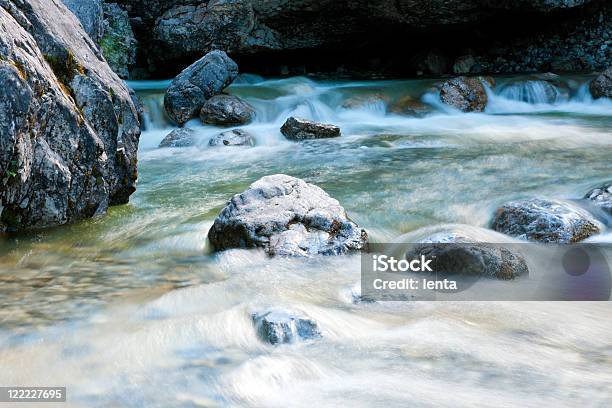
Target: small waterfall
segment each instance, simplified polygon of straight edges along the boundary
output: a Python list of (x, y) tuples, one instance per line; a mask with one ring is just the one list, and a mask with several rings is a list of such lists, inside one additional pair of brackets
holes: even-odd
[(525, 102), (531, 104), (552, 104), (567, 101), (569, 95), (558, 87), (546, 81), (538, 80), (525, 80), (511, 83), (502, 87), (499, 92), (499, 95), (507, 99), (512, 100)]
[(150, 95), (141, 96), (141, 101), (143, 105), (145, 114), (145, 129), (148, 130), (162, 129), (170, 127), (172, 125), (166, 115), (164, 107), (163, 98), (164, 98), (163, 94), (152, 94)]

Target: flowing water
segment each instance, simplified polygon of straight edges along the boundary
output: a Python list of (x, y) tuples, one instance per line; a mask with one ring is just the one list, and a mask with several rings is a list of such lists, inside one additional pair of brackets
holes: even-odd
[[(69, 403), (60, 406), (166, 407), (233, 406), (551, 406), (612, 406), (612, 308), (609, 303), (511, 302), (353, 302), (360, 277), (359, 255), (305, 259), (269, 259), (259, 250), (235, 250), (212, 254), (206, 241), (207, 232), (226, 200), (266, 174), (285, 173), (316, 183), (341, 202), (352, 219), (367, 229), (373, 242), (392, 242), (405, 234), (414, 237), (449, 224), (483, 238), (493, 234), (486, 230), (495, 208), (508, 200), (534, 197), (579, 199), (591, 188), (612, 178), (612, 101), (589, 99), (585, 77), (566, 77), (551, 90), (547, 82), (520, 82), (529, 78), (500, 78), (485, 113), (460, 113), (438, 104), (433, 80), (346, 82), (316, 81), (305, 78), (268, 80), (244, 74), (227, 91), (248, 100), (257, 109), (257, 120), (244, 128), (255, 136), (256, 147), (209, 148), (206, 142), (221, 129), (189, 122), (197, 132), (198, 146), (184, 149), (156, 148), (172, 127), (164, 118), (162, 102), (165, 82), (132, 82), (146, 106), (147, 120), (140, 144), (138, 189), (128, 205), (111, 208), (105, 217), (66, 227), (0, 238), (0, 385), (68, 386)], [(258, 340), (249, 315), (268, 306), (300, 310), (319, 322), (322, 339), (272, 347)], [(285, 140), (278, 129), (291, 114), (341, 126), (341, 138), (297, 143)], [(392, 113), (394, 101), (408, 96), (427, 104), (416, 117)], [(593, 239), (610, 243), (612, 236), (606, 232)]]

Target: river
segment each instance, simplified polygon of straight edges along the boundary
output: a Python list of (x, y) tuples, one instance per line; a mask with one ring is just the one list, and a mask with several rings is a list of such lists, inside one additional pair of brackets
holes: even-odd
[[(172, 128), (163, 116), (163, 81), (131, 82), (146, 107), (146, 128), (140, 140), (138, 188), (128, 205), (111, 208), (106, 216), (70, 226), (0, 238), (0, 384), (67, 386), (70, 407), (331, 406), (499, 407), (580, 406), (612, 406), (612, 308), (608, 302), (353, 302), (360, 275), (360, 255), (300, 259), (270, 259), (258, 250), (234, 250), (213, 254), (206, 241), (207, 231), (228, 199), (265, 174), (285, 173), (318, 185), (338, 200), (374, 242), (392, 242), (399, 237), (451, 225), (485, 237), (495, 208), (509, 200), (534, 197), (576, 199), (612, 176), (612, 100), (591, 100), (586, 87), (588, 77), (566, 76), (553, 100), (539, 81), (508, 85), (523, 78), (499, 77), (485, 113), (458, 113), (438, 104), (433, 79), (373, 81), (316, 81), (307, 78), (269, 79), (244, 74), (226, 91), (244, 98), (257, 109), (256, 121), (243, 127), (256, 137), (255, 147), (211, 148), (206, 142), (221, 130), (192, 121), (187, 125), (197, 131), (197, 147), (158, 149), (158, 144)], [(268, 306), (300, 310), (317, 320), (324, 336), (318, 340), (274, 347), (258, 340), (249, 314)], [(294, 115), (341, 126), (341, 138), (297, 143), (286, 140), (278, 130), (287, 117)], [(392, 101), (408, 94), (429, 104), (418, 116), (404, 116), (386, 111)], [(594, 239), (612, 243), (610, 232)]]

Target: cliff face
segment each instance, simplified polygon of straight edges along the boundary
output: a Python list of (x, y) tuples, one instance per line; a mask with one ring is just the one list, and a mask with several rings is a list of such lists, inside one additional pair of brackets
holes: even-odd
[[(555, 38), (556, 43), (563, 43), (580, 31), (603, 27), (609, 33), (611, 24), (610, 3), (605, 0), (382, 0), (375, 1), (355, 0), (217, 0), (208, 1), (187, 0), (118, 0), (119, 5), (127, 10), (140, 44), (140, 65), (163, 76), (163, 66), (171, 67), (191, 62), (212, 49), (222, 49), (239, 59), (254, 60), (249, 56), (283, 55), (280, 59), (293, 59), (299, 65), (297, 52), (353, 53), (381, 59), (422, 59), (420, 54), (440, 49), (448, 60), (444, 68), (450, 73), (455, 59), (465, 53), (481, 57), (479, 62), (484, 70), (511, 72), (515, 66), (522, 66), (525, 61), (512, 61), (510, 69), (497, 62), (499, 47), (496, 41), (517, 49), (519, 54), (534, 42), (541, 44), (540, 36)], [(542, 62), (534, 61), (538, 69), (558, 58), (552, 46)], [(601, 64), (601, 57), (584, 63), (592, 69)], [(593, 47), (606, 45), (607, 38), (601, 37)], [(375, 55), (372, 49), (384, 50), (385, 55)], [(423, 70), (415, 66), (413, 72)], [(592, 53), (590, 47), (584, 54)]]
[(108, 66), (97, 46), (84, 31), (75, 16), (68, 11), (63, 4), (52, 0), (0, 0), (0, 231), (29, 229), (64, 224), (105, 212), (109, 205), (126, 203), (135, 186), (137, 175), (136, 153), (140, 131), (137, 111), (127, 87)]

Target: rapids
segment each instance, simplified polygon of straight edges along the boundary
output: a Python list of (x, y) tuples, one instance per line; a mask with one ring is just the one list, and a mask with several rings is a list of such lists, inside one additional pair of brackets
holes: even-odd
[[(438, 103), (434, 80), (354, 81), (315, 81), (307, 78), (269, 79), (244, 74), (226, 91), (244, 98), (256, 108), (257, 120), (243, 128), (255, 136), (256, 147), (210, 148), (206, 142), (221, 129), (191, 121), (186, 125), (197, 131), (198, 146), (180, 149), (158, 149), (158, 144), (172, 128), (163, 113), (164, 81), (131, 82), (146, 107), (146, 128), (140, 140), (138, 188), (128, 205), (111, 208), (106, 216), (75, 225), (0, 238), (0, 384), (67, 386), (69, 403), (60, 406), (183, 407), (208, 406), (489, 406), (612, 406), (612, 308), (609, 303), (515, 302), (353, 302), (360, 280), (360, 255), (303, 259), (269, 259), (258, 250), (233, 250), (213, 255), (206, 241), (207, 232), (226, 200), (266, 174), (285, 173), (319, 185), (344, 206), (352, 219), (366, 229), (374, 242), (392, 242), (401, 237), (415, 237), (449, 223), (484, 238), (494, 233), (486, 229), (497, 206), (509, 200), (533, 197), (579, 199), (591, 188), (612, 178), (612, 100), (591, 100), (584, 77), (566, 77), (553, 91), (526, 78), (499, 77), (485, 113), (460, 113)], [(302, 311), (318, 321), (324, 336), (319, 340), (275, 347), (261, 343), (254, 330), (249, 313), (268, 307), (285, 307)], [(339, 125), (343, 134), (341, 138), (297, 143), (285, 140), (278, 128), (291, 115)], [(419, 116), (405, 116), (387, 111), (396, 99), (408, 95), (427, 104)], [(609, 231), (591, 240), (612, 243)]]

